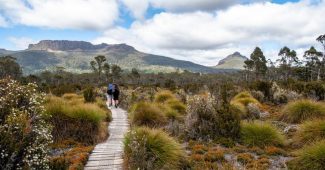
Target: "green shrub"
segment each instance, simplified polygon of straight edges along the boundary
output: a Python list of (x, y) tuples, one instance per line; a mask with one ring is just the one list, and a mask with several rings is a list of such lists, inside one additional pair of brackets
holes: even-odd
[(155, 97), (154, 101), (158, 103), (163, 103), (169, 100), (177, 99), (176, 98), (172, 92), (168, 91), (167, 91), (162, 91), (158, 92), (155, 96)]
[(287, 122), (292, 123), (299, 123), (303, 121), (312, 119), (317, 118), (325, 117), (325, 107), (322, 103), (314, 102), (315, 101), (304, 99), (306, 100), (300, 100), (288, 103), (284, 108), (282, 111), (283, 115), (283, 119)]
[(250, 86), (252, 90), (253, 89), (263, 92), (263, 93), (266, 98), (270, 98), (271, 94), (269, 93), (271, 93), (271, 89), (272, 85), (271, 82), (261, 81), (257, 81), (253, 82)]
[(85, 89), (83, 93), (85, 102), (95, 102), (96, 98), (95, 94), (94, 89), (93, 87), (87, 87), (89, 88)]
[(67, 93), (74, 93), (78, 90), (80, 90), (80, 86), (78, 85), (71, 84), (67, 85), (59, 85), (55, 87), (50, 88), (50, 92), (55, 95), (57, 96), (61, 96)]
[(296, 135), (298, 141), (304, 143), (308, 143), (325, 139), (325, 120), (315, 120), (313, 121), (308, 121), (303, 123), (301, 127), (298, 131)]
[(310, 82), (306, 84), (305, 93), (310, 94), (314, 94), (316, 96), (318, 100), (324, 100), (325, 91), (325, 87), (324, 82), (314, 81), (315, 82)]
[(221, 106), (216, 108), (214, 99), (208, 95), (202, 96), (195, 96), (189, 100), (188, 105), (188, 114), (186, 118), (186, 132), (187, 138), (191, 139), (202, 140), (213, 140), (222, 137), (230, 138), (235, 139), (239, 137), (240, 118), (238, 114), (238, 110), (236, 108), (232, 107)]
[(151, 103), (141, 102), (140, 102), (133, 106), (132, 112), (130, 114), (130, 120), (132, 124), (137, 126), (141, 126), (158, 127), (167, 123), (166, 117), (162, 111), (161, 109), (160, 109), (155, 105)]
[(262, 147), (274, 145), (276, 146), (283, 145), (284, 143), (284, 137), (276, 128), (271, 125), (267, 123), (256, 122), (254, 123), (242, 123), (241, 130), (241, 140), (245, 145), (250, 146), (257, 146)]
[(124, 143), (125, 148), (124, 149), (126, 159), (128, 163), (129, 169), (133, 170), (140, 169), (179, 169), (181, 160), (184, 159), (185, 154), (180, 145), (172, 138), (162, 130), (156, 130), (145, 127), (140, 127), (133, 130), (126, 135)]
[(324, 141), (320, 141), (311, 145), (306, 146), (301, 149), (296, 153), (298, 153), (298, 157), (289, 162), (288, 165), (289, 169), (298, 170), (304, 170), (308, 169), (313, 170), (323, 170), (325, 166), (325, 141), (323, 140)]

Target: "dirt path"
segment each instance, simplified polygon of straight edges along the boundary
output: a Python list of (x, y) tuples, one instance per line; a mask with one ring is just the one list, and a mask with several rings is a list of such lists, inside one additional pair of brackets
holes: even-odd
[(112, 109), (112, 116), (113, 120), (112, 121), (109, 125), (109, 131), (110, 135), (108, 139), (103, 143), (98, 144), (95, 148), (91, 154), (87, 163), (85, 167), (85, 170), (121, 170), (123, 161), (122, 157), (123, 149), (123, 141), (124, 135), (127, 131), (129, 127), (128, 121), (127, 118), (127, 112), (119, 108), (115, 109)]

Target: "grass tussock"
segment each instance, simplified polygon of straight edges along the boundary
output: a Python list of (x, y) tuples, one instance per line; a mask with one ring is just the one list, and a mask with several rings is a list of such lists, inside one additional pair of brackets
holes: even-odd
[(302, 124), (296, 135), (296, 141), (298, 141), (303, 144), (307, 143), (311, 143), (311, 142), (323, 140), (325, 139), (325, 120), (315, 120), (313, 121), (307, 121)]
[(306, 146), (301, 149), (297, 152), (298, 157), (288, 163), (289, 169), (302, 170), (309, 169), (316, 170), (320, 170), (324, 169), (325, 165), (325, 140), (321, 140), (323, 141), (320, 141), (311, 145)]
[(288, 103), (282, 110), (283, 116), (282, 116), (284, 121), (291, 123), (300, 123), (306, 120), (309, 120), (317, 118), (321, 118), (325, 117), (325, 106), (323, 103), (317, 102), (311, 100), (303, 99), (305, 100), (300, 100)]
[(61, 97), (64, 99), (69, 100), (82, 99), (82, 96), (80, 96), (74, 93), (66, 93)]
[(169, 100), (173, 100), (176, 99), (176, 98), (172, 92), (170, 91), (165, 90), (163, 91), (158, 92), (155, 96), (154, 101), (158, 103), (163, 103)]
[(124, 151), (126, 159), (128, 163), (128, 168), (132, 170), (135, 169), (180, 169), (181, 160), (183, 160), (185, 154), (179, 143), (178, 143), (171, 137), (168, 134), (161, 130), (152, 129), (145, 127), (140, 127), (134, 129), (126, 135), (124, 143), (125, 147)]
[(157, 107), (158, 106), (152, 103), (142, 102), (138, 102), (140, 103), (135, 104), (131, 110), (132, 111), (130, 114), (130, 120), (133, 125), (139, 126), (158, 127), (167, 123), (167, 121), (166, 117), (163, 112), (161, 108)]
[(59, 142), (65, 139), (70, 138), (79, 142), (87, 144), (93, 144), (100, 141), (104, 140), (107, 136), (102, 134), (107, 134), (107, 128), (102, 125), (112, 116), (107, 110), (101, 109), (98, 105), (94, 104), (87, 103), (81, 102), (79, 97), (67, 97), (70, 99), (68, 100), (64, 98), (50, 96), (47, 98), (45, 106), (46, 113), (51, 116), (49, 120), (53, 126), (52, 134), (55, 142)]
[(167, 105), (172, 109), (178, 112), (179, 114), (184, 115), (186, 114), (186, 105), (181, 102), (182, 101), (177, 100), (173, 99), (175, 100), (171, 100), (167, 101)]
[(243, 92), (242, 92), (236, 95), (231, 101), (231, 103), (240, 103), (245, 106), (246, 106), (250, 103), (251, 103), (255, 104), (260, 105), (260, 102), (253, 97), (249, 92), (245, 91)]
[(230, 102), (231, 105), (238, 109), (238, 110), (241, 114), (242, 119), (243, 118), (247, 118), (254, 117), (254, 115), (250, 115), (248, 108), (247, 108), (249, 104), (253, 104), (257, 106), (255, 107), (260, 107), (261, 105), (261, 103), (252, 96), (249, 92), (245, 91), (236, 95)]
[(70, 117), (70, 118), (82, 120), (91, 122), (95, 124), (99, 124), (102, 120), (106, 118), (107, 115), (105, 110), (101, 109), (101, 108), (94, 104), (82, 103), (77, 102), (77, 103), (72, 102), (66, 100), (62, 98), (50, 96), (47, 100), (45, 107), (48, 114), (54, 116), (60, 114)]
[(276, 128), (269, 124), (267, 123), (256, 122), (252, 123), (242, 123), (241, 132), (241, 140), (245, 145), (250, 146), (266, 147), (267, 146), (280, 146), (284, 144), (284, 137)]

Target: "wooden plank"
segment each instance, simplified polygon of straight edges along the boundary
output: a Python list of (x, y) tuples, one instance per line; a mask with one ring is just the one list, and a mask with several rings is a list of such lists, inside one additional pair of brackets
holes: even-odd
[(124, 110), (117, 108), (119, 109), (112, 109), (112, 117), (113, 119), (108, 128), (110, 133), (110, 135), (108, 139), (103, 143), (98, 144), (92, 152), (86, 165), (84, 169), (87, 170), (121, 170), (123, 166), (123, 161), (122, 157), (123, 151), (123, 141), (125, 133), (128, 131), (129, 125), (127, 118), (127, 114)]

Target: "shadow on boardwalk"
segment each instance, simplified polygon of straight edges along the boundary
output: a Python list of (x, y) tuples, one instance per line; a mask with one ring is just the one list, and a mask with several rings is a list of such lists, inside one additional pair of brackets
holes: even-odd
[(123, 165), (122, 167), (123, 161), (122, 157), (123, 149), (123, 141), (124, 135), (127, 131), (129, 127), (126, 111), (123, 110), (119, 108), (115, 109), (111, 109), (112, 113), (112, 117), (113, 119), (111, 123), (109, 125), (109, 131), (110, 135), (108, 139), (104, 142), (97, 145), (96, 146), (91, 154), (85, 167), (85, 170), (119, 170), (123, 169)]

